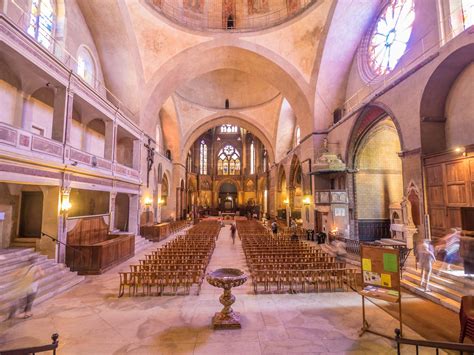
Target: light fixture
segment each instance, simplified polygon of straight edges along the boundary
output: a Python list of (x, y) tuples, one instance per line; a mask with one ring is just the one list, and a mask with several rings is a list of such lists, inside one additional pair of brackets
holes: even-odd
[(164, 201), (161, 197), (158, 201), (158, 205), (163, 205), (164, 203)]
[(149, 205), (150, 207), (152, 203), (152, 199), (149, 197), (145, 197), (144, 202), (144, 204), (148, 207)]
[(303, 200), (303, 204), (306, 205), (310, 205), (311, 202), (310, 197), (305, 197)]
[(466, 150), (465, 147), (457, 147), (453, 150), (457, 153), (462, 153), (463, 157), (464, 156), (468, 155), (466, 154)]
[(61, 212), (66, 213), (70, 210), (72, 206), (69, 200), (69, 196), (67, 195), (63, 195), (63, 197), (61, 205)]
[(289, 204), (289, 199), (286, 199), (282, 202), (287, 205)]

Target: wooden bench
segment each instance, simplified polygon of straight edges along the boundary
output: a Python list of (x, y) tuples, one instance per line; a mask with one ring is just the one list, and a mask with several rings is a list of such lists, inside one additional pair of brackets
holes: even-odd
[(135, 255), (135, 235), (132, 233), (109, 233), (108, 226), (104, 220), (103, 216), (95, 216), (93, 217), (86, 217), (78, 221), (72, 230), (67, 233), (66, 264), (72, 271), (76, 271), (80, 274), (100, 274)]

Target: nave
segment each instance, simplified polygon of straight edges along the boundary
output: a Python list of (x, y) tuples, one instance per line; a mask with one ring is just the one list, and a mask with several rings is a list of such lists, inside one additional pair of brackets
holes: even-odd
[[(222, 290), (210, 286), (205, 280), (199, 295), (169, 296), (118, 297), (119, 271), (128, 271), (131, 264), (138, 264), (138, 260), (178, 236), (174, 235), (167, 240), (154, 244), (128, 261), (98, 276), (87, 276), (86, 281), (70, 291), (44, 303), (33, 309), (34, 317), (28, 320), (16, 320), (9, 324), (1, 323), (0, 348), (13, 348), (27, 345), (43, 344), (53, 332), (60, 333), (60, 353), (67, 354), (222, 354), (313, 353), (395, 353), (390, 341), (367, 333), (360, 339), (358, 333), (361, 323), (360, 296), (352, 292), (279, 294), (254, 295), (251, 280), (232, 291), (237, 299), (233, 306), (234, 310), (241, 313), (242, 330), (213, 331), (210, 325), (211, 317), (222, 307), (218, 300)], [(237, 237), (233, 245), (230, 233), (230, 225), (226, 225), (220, 232), (207, 271), (223, 267), (237, 267), (249, 273), (242, 247), (241, 239)], [(378, 309), (369, 306), (367, 313), (374, 327), (391, 331), (397, 327), (398, 322)], [(405, 328), (406, 336), (413, 338), (419, 336)]]

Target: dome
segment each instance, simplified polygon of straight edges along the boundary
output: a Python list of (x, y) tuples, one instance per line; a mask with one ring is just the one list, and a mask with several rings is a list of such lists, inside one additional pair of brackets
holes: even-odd
[(211, 30), (217, 31), (230, 30), (241, 32), (248, 32), (266, 29), (280, 24), (295, 17), (317, 1), (318, 0), (146, 0), (147, 3), (155, 10), (170, 20), (178, 24), (191, 29), (204, 31)]

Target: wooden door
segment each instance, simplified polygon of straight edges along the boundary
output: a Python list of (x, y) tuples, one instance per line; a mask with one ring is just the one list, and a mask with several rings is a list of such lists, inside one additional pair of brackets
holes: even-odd
[(458, 158), (449, 160), (449, 155), (444, 161), (438, 161), (434, 164), (425, 167), (426, 184), (428, 205), (428, 212), (430, 216), (431, 226), (431, 230), (433, 237), (437, 237), (442, 236), (449, 232), (451, 228), (461, 228), (461, 207), (465, 207), (472, 206), (474, 200), (472, 194), (472, 190), (474, 178), (472, 171), (474, 158)]
[(27, 192), (22, 192), (21, 197), (20, 219), (19, 232), (19, 237), (31, 238), (32, 237), (41, 237), (42, 224), (43, 202), (43, 193), (40, 191), (29, 191)]

